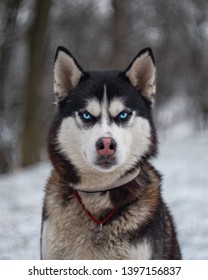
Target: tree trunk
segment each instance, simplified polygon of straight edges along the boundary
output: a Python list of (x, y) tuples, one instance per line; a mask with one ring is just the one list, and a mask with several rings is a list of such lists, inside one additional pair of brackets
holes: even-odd
[(21, 0), (11, 0), (9, 1), (5, 1), (5, 23), (3, 29), (2, 43), (0, 49), (0, 129), (0, 173), (8, 173), (12, 169), (13, 155), (13, 143), (12, 143), (9, 120), (8, 120), (6, 112), (5, 105), (6, 92), (5, 87), (8, 77), (8, 71), (12, 54), (12, 50), (15, 39), (16, 30), (15, 26), (16, 24), (16, 20)]
[(39, 108), (41, 97), (41, 85), (43, 74), (44, 50), (44, 46), (46, 34), (49, 13), (51, 4), (51, 0), (35, 0), (34, 20), (28, 32), (29, 62), (29, 68), (26, 83), (25, 89), (24, 102), (23, 129), (21, 139), (21, 157), (22, 155), (21, 164), (23, 166), (28, 166), (36, 163), (40, 161), (41, 151), (41, 134), (40, 127)]

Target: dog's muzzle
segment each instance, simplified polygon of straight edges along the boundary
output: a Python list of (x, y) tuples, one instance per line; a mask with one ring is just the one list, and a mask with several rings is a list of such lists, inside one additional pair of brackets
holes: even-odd
[(113, 165), (116, 164), (116, 160), (115, 155), (117, 147), (117, 143), (116, 142), (113, 138), (109, 137), (104, 137), (99, 139), (98, 139), (96, 143), (96, 148), (98, 156), (97, 159), (96, 164), (101, 166), (104, 168), (109, 168)]

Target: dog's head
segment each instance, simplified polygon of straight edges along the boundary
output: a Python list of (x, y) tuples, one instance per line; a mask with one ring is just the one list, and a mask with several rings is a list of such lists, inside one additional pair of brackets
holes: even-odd
[(155, 154), (156, 148), (156, 137), (151, 114), (151, 111), (155, 96), (155, 80), (156, 70), (152, 51), (148, 48), (141, 51), (134, 59), (127, 69), (123, 72), (113, 71), (85, 72), (79, 65), (72, 55), (64, 47), (59, 47), (56, 53), (54, 67), (54, 90), (57, 98), (58, 110), (55, 121), (52, 126), (49, 138), (49, 154), (54, 165), (59, 171), (67, 168), (73, 170), (73, 174), (69, 173), (75, 177), (68, 179), (74, 183), (79, 182), (83, 174), (97, 176), (101, 178), (106, 178), (111, 177), (113, 182), (113, 175), (122, 176), (127, 172), (137, 167), (139, 163), (143, 158), (147, 158)]

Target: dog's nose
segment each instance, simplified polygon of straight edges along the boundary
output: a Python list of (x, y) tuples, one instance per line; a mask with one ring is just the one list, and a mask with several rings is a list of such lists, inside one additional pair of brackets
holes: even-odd
[(114, 154), (116, 150), (117, 143), (116, 142), (113, 138), (109, 137), (103, 137), (105, 138), (101, 138), (97, 140), (96, 144), (96, 148), (99, 154), (103, 156), (110, 156)]

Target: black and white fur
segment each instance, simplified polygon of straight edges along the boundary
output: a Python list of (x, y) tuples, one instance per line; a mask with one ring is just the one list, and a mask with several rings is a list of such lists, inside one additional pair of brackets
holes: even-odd
[[(56, 53), (54, 67), (54, 90), (58, 103), (56, 115), (49, 132), (48, 141), (48, 149), (50, 158), (53, 165), (53, 170), (47, 184), (43, 209), (41, 246), (42, 258), (47, 259), (180, 259), (181, 256), (172, 218), (167, 207), (163, 201), (160, 191), (161, 180), (160, 175), (149, 163), (149, 159), (155, 155), (157, 150), (157, 139), (152, 116), (152, 108), (154, 104), (156, 90), (155, 86), (156, 70), (152, 51), (148, 48), (141, 51), (125, 71), (105, 71), (87, 72), (82, 69), (70, 53), (64, 47), (59, 47)], [(107, 237), (107, 243), (103, 246), (97, 246), (92, 241), (92, 232), (97, 226), (86, 213), (73, 194), (76, 189), (87, 210), (91, 212), (98, 220), (104, 219), (113, 208), (117, 210), (103, 226), (103, 231)]]

